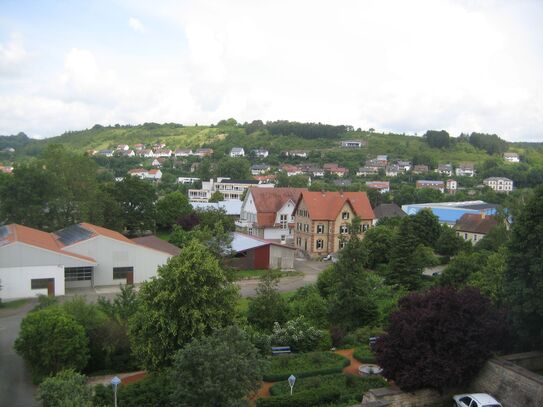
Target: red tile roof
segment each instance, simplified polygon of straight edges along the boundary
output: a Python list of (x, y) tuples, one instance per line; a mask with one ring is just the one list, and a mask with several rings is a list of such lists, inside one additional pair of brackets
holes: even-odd
[(9, 244), (15, 242), (20, 242), (32, 246), (59, 253), (68, 256), (73, 257), (87, 261), (87, 262), (96, 263), (96, 262), (93, 258), (74, 253), (68, 251), (62, 250), (63, 246), (57, 240), (54, 234), (45, 232), (18, 224), (7, 225), (9, 232), (5, 239), (5, 244)]
[(308, 209), (310, 218), (314, 220), (335, 220), (340, 211), (346, 203), (350, 204), (357, 216), (364, 220), (374, 219), (375, 217), (368, 198), (365, 192), (316, 192), (309, 191), (303, 192), (296, 206), (295, 210), (302, 200)]
[(132, 241), (120, 233), (115, 231), (98, 226), (83, 222), (83, 223), (78, 224), (82, 227), (94, 233), (94, 235), (100, 235), (127, 243), (133, 243)]
[(455, 230), (463, 232), (482, 234), (487, 234), (492, 228), (498, 224), (498, 222), (495, 216), (487, 215), (483, 216), (480, 214), (464, 214), (457, 222), (455, 226), (454, 225)]
[(275, 222), (277, 213), (290, 199), (294, 204), (296, 204), (302, 192), (307, 191), (307, 188), (251, 188), (250, 190), (257, 212), (257, 222), (260, 227), (273, 226)]

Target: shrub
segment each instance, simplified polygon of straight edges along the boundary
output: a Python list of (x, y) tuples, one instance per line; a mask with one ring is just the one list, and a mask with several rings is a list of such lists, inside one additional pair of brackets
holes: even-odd
[(287, 321), (282, 328), (279, 323), (275, 322), (271, 339), (271, 344), (277, 346), (290, 346), (292, 351), (299, 352), (306, 352), (316, 350), (323, 336), (323, 333), (309, 324), (302, 315), (293, 320)]
[(19, 336), (15, 342), (15, 349), (30, 365), (33, 371), (35, 379), (67, 369), (81, 370), (86, 366), (89, 355), (88, 342), (84, 328), (63, 310), (55, 306), (30, 313), (23, 319)]
[(370, 349), (369, 345), (362, 345), (364, 346), (357, 347), (353, 353), (353, 357), (357, 360), (363, 363), (376, 363), (377, 358), (373, 351)]
[(392, 314), (387, 333), (379, 338), (376, 345), (376, 351), (384, 376), (395, 381), (403, 390), (410, 391), (426, 387), (442, 390), (447, 387), (459, 386), (467, 384), (493, 352), (501, 349), (506, 345), (507, 333), (504, 316), (493, 308), (489, 300), (473, 289), (455, 290), (451, 288), (440, 288), (421, 293), (413, 293), (399, 300), (399, 310)]
[(313, 352), (303, 354), (284, 356), (280, 356), (272, 358), (270, 367), (264, 375), (263, 380), (268, 381), (275, 381), (286, 380), (292, 374), (298, 378), (335, 373), (340, 373), (344, 367), (350, 364), (348, 359), (340, 355), (329, 352)]
[(86, 377), (71, 370), (65, 370), (58, 373), (56, 376), (47, 378), (39, 385), (37, 398), (41, 403), (41, 407), (77, 406), (84, 407), (91, 407), (92, 392), (90, 387), (86, 385)]
[(300, 393), (295, 393), (291, 396), (290, 394), (276, 397), (264, 398), (257, 399), (256, 407), (310, 407), (332, 403), (340, 400), (341, 394), (339, 390), (331, 388), (322, 388)]

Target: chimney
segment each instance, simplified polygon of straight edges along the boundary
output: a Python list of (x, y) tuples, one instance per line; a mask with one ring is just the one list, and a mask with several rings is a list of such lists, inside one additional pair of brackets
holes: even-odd
[(486, 214), (485, 213), (483, 209), (481, 212), (481, 219), (485, 219)]

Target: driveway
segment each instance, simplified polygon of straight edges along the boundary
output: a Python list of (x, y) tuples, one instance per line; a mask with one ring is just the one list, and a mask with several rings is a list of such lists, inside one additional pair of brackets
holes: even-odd
[(36, 387), (32, 384), (31, 375), (22, 358), (16, 354), (13, 348), (14, 341), (18, 337), (20, 328), (20, 323), (29, 310), (36, 304), (32, 302), (14, 310), (6, 309), (0, 309), (0, 407), (24, 407), (37, 405), (35, 398)]

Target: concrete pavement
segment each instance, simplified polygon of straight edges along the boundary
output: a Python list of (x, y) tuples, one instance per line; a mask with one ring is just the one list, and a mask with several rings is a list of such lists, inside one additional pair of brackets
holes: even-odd
[(4, 309), (0, 310), (0, 407), (29, 407), (36, 406), (35, 396), (36, 388), (33, 384), (29, 370), (20, 356), (16, 354), (13, 348), (14, 343), (19, 334), (20, 324), (27, 312), (34, 307), (35, 302), (31, 302), (18, 309)]

